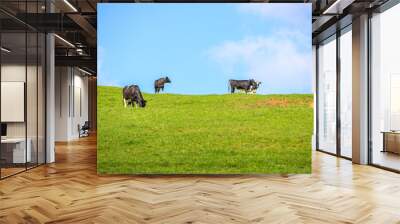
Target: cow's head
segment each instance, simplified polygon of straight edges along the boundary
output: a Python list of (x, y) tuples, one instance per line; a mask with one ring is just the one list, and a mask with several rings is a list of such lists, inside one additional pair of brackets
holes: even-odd
[(254, 94), (260, 85), (262, 83), (258, 81), (257, 81), (254, 81), (254, 83), (251, 83), (250, 90), (253, 91)]
[(165, 78), (165, 83), (171, 83), (171, 81), (167, 75)]
[(144, 108), (146, 105), (147, 101), (145, 100), (140, 100), (139, 102), (139, 106)]

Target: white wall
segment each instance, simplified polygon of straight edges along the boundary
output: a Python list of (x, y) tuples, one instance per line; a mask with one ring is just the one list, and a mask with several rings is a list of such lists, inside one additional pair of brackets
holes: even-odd
[(78, 125), (83, 125), (88, 119), (88, 78), (81, 72), (78, 69), (70, 67), (56, 67), (56, 79), (55, 86), (56, 84), (55, 99), (55, 118), (56, 122), (55, 141), (68, 141), (79, 138)]
[[(73, 113), (72, 126), (71, 135), (77, 137), (78, 137), (79, 133), (77, 128), (78, 124), (83, 125), (85, 121), (88, 121), (88, 77), (86, 76), (82, 76), (82, 72), (81, 74), (77, 69), (76, 71), (75, 69), (74, 82), (74, 91), (75, 89), (74, 96), (74, 101), (75, 105), (73, 109)], [(77, 76), (76, 73), (78, 71), (79, 73)]]
[[(16, 81), (25, 82), (26, 68), (24, 63), (24, 65), (12, 64), (3, 64), (1, 67), (1, 81)], [(25, 137), (25, 122), (8, 122), (7, 125), (7, 133), (8, 137)], [(0, 108), (3, 110), (7, 110), (7, 108)]]
[(69, 110), (68, 112), (69, 105), (68, 101), (69, 101), (68, 89), (70, 84), (69, 68), (65, 67), (56, 67), (55, 70), (55, 114), (54, 112), (55, 118), (55, 141), (67, 141), (68, 139), (69, 126), (68, 124)]
[[(1, 81), (1, 108), (5, 108), (1, 110), (1, 122), (24, 122), (25, 120), (24, 116), (25, 106), (25, 82), (7, 82)], [(36, 104), (35, 107), (36, 109)]]
[[(44, 163), (45, 138), (44, 140), (45, 131), (44, 128), (45, 124), (44, 115), (44, 94), (45, 90), (43, 89), (44, 85), (44, 76), (41, 66), (31, 65), (25, 66), (25, 64), (11, 63), (5, 63), (1, 65), (2, 82), (24, 82), (26, 85), (26, 108), (24, 101), (22, 107), (17, 108), (3, 107), (1, 108), (2, 112), (13, 113), (17, 113), (17, 111), (6, 111), (9, 110), (20, 110), (19, 113), (22, 113), (22, 121), (18, 122), (5, 122), (7, 125), (7, 137), (12, 138), (24, 138), (25, 134), (29, 140), (32, 158), (31, 162), (36, 162), (37, 157), (39, 159), (38, 163)], [(20, 94), (25, 94), (24, 90), (20, 90)], [(2, 98), (8, 98), (7, 95), (2, 95)], [(26, 111), (27, 120), (25, 120), (24, 115)], [(3, 89), (2, 92), (4, 94)]]
[[(1, 76), (2, 74), (1, 81), (5, 82), (10, 81), (26, 82), (25, 78), (27, 70), (28, 74), (36, 73), (36, 67), (32, 66), (28, 66), (16, 64), (3, 64), (1, 67)], [(25, 137), (25, 122), (7, 122), (7, 133), (8, 137)], [(27, 98), (28, 96), (27, 103), (29, 104), (35, 100), (35, 105), (26, 105), (36, 108), (36, 89), (27, 88)], [(27, 116), (28, 122), (36, 121), (33, 124), (28, 124), (28, 129), (32, 128), (36, 131), (36, 122), (37, 117), (36, 113), (28, 113)], [(36, 80), (29, 80), (29, 85), (36, 85)], [(7, 108), (0, 108), (3, 110), (7, 110)], [(29, 109), (28, 112), (32, 112)], [(30, 137), (29, 134), (28, 132), (28, 137)], [(28, 75), (28, 79), (30, 78)]]

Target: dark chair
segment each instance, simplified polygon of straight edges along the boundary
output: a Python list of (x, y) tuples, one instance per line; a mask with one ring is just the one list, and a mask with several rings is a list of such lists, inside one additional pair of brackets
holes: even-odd
[(89, 134), (90, 124), (89, 126), (89, 121), (85, 121), (85, 122), (80, 128), (80, 125), (78, 125), (79, 133), (79, 138), (83, 137), (87, 137)]

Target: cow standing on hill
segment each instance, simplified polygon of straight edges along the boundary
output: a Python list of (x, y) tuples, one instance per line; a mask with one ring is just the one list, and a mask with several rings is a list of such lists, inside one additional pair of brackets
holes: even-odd
[(154, 84), (155, 92), (155, 93), (159, 93), (160, 91), (161, 89), (163, 92), (165, 83), (171, 83), (170, 78), (169, 80), (168, 76), (164, 77), (166, 78), (162, 78), (155, 80)]
[(250, 87), (250, 88), (246, 93), (246, 90), (242, 89), (237, 89), (241, 92), (243, 92), (247, 94), (247, 93), (250, 94), (255, 94), (257, 93), (257, 89), (258, 89), (261, 83), (262, 82), (256, 81), (256, 85)]
[(146, 99), (145, 101), (141, 93), (139, 86), (135, 85), (131, 85), (129, 86), (125, 86), (122, 93), (123, 95), (123, 99), (124, 107), (127, 107), (128, 105), (132, 105), (133, 108), (134, 106), (135, 102), (138, 106), (139, 107), (145, 107), (146, 105)]
[(258, 88), (258, 84), (257, 83), (254, 79), (246, 80), (236, 80), (230, 79), (229, 82), (230, 92), (233, 93), (235, 92), (235, 89), (242, 90), (243, 90), (247, 93), (251, 91), (253, 87)]

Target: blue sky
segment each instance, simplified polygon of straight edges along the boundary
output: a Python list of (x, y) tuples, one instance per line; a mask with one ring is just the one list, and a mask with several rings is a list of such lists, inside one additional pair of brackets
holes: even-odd
[(138, 84), (143, 92), (154, 92), (153, 86), (154, 80), (168, 75), (172, 83), (165, 88), (166, 92), (185, 94), (222, 94), (228, 91), (227, 83), (229, 79), (246, 79), (253, 78), (262, 82), (258, 92), (263, 94), (278, 93), (312, 93), (311, 4), (256, 4), (98, 4), (98, 71), (99, 85), (124, 86), (130, 84)]

